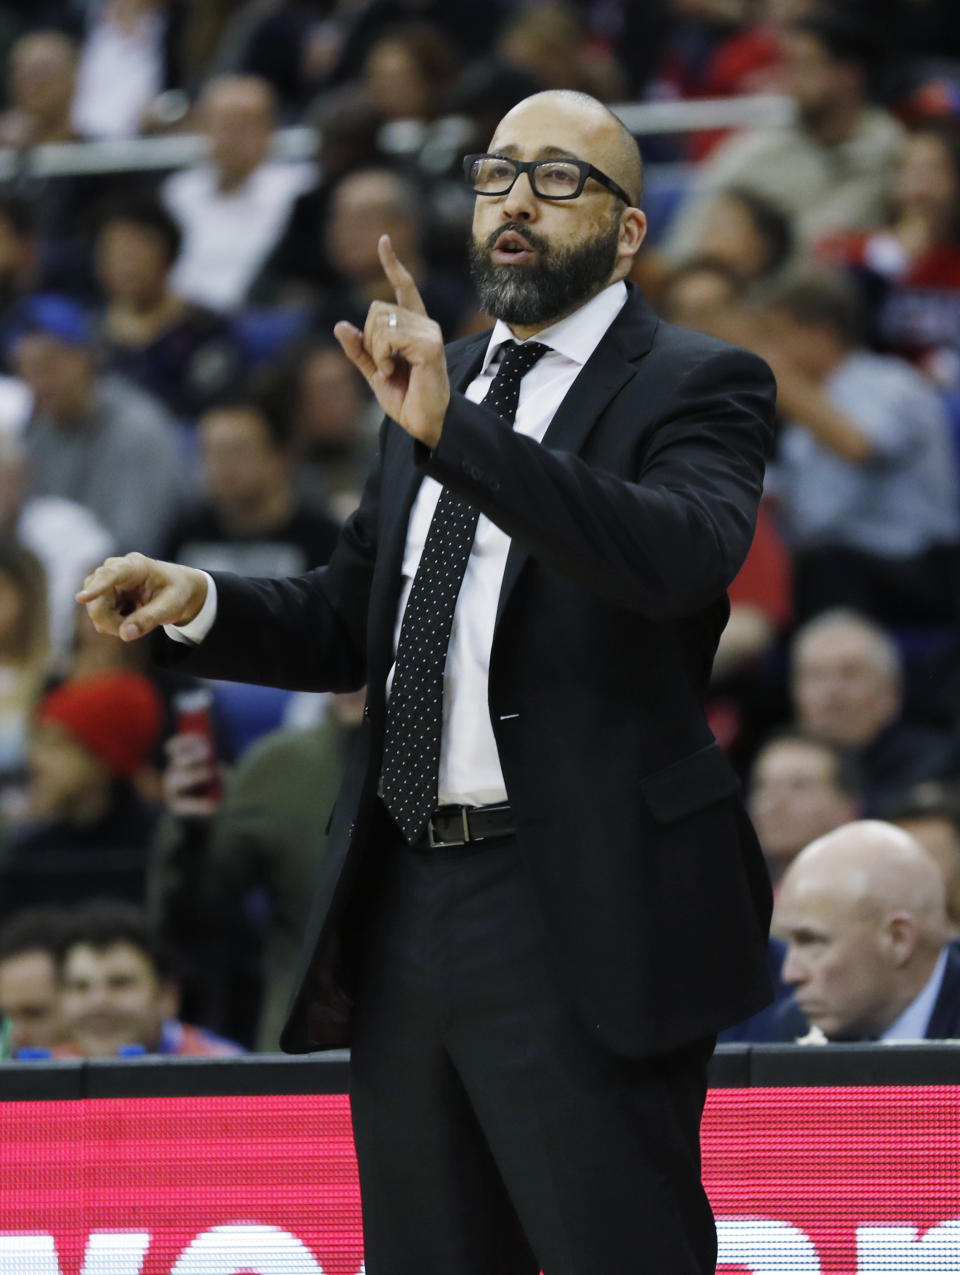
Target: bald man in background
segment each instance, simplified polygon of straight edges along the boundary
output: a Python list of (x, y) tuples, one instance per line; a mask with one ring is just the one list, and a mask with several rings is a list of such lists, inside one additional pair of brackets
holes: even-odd
[(373, 301), (362, 330), (341, 321), (334, 332), (385, 410), (378, 466), (326, 569), (289, 581), (247, 581), (130, 556), (106, 562), (79, 595), (98, 627), (130, 640), (159, 627), (157, 657), (204, 675), (337, 691), (368, 685), (367, 712), (329, 827), (296, 996), (281, 1043), (294, 1053), (351, 1044), (351, 1105), (362, 1192), (367, 1275), (713, 1275), (717, 1233), (700, 1177), (699, 1127), (715, 1033), (766, 1004), (770, 883), (731, 768), (711, 735), (703, 707), (714, 651), (730, 610), (725, 591), (751, 545), (775, 406), (772, 374), (756, 356), (660, 321), (626, 280), (645, 233), (639, 150), (620, 120), (584, 94), (548, 92), (523, 100), (499, 123), (488, 154), (466, 157), (465, 176), (476, 197), (471, 266), (481, 302), (497, 326), (449, 346), (385, 235), (379, 256), (397, 299)]
[(796, 632), (791, 645), (791, 692), (800, 731), (848, 753), (855, 761), (862, 783), (862, 814), (885, 817), (902, 792), (914, 784), (951, 773), (956, 769), (956, 743), (948, 732), (904, 718), (903, 660), (892, 637), (870, 618), (848, 608), (836, 608), (819, 613)]
[(277, 106), (269, 83), (254, 75), (220, 75), (207, 82), (200, 100), (200, 115), (209, 144), (209, 155), (202, 162), (169, 176), (161, 189), (162, 200), (181, 228), (184, 243), (170, 279), (179, 296), (218, 311), (230, 311), (242, 305), (257, 274), (286, 229), (295, 200), (312, 185), (316, 173), (312, 164), (275, 161), (271, 157)]
[[(951, 945), (943, 876), (932, 856), (906, 831), (881, 821), (859, 821), (845, 825), (812, 843), (797, 857), (782, 878), (774, 916), (774, 931), (788, 943), (782, 976), (794, 989), (796, 1005), (809, 1025), (835, 1041), (949, 1039), (960, 1038), (960, 952)], [(785, 1009), (778, 1039), (796, 1038), (796, 1020)]]

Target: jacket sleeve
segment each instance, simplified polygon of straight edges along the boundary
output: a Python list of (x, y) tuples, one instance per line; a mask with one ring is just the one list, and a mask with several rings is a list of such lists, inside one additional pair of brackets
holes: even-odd
[(151, 654), (158, 664), (194, 675), (299, 690), (347, 691), (361, 688), (366, 683), (366, 631), (368, 603), (376, 556), (379, 491), (379, 465), (366, 484), (360, 505), (344, 525), (328, 565), (292, 579), (241, 578), (227, 573), (216, 573), (217, 611), (213, 627), (200, 645), (190, 646), (172, 641), (160, 629), (151, 636)]
[(752, 355), (732, 347), (706, 356), (672, 389), (669, 410), (646, 431), (635, 478), (625, 478), (505, 429), (486, 408), (454, 394), (437, 448), (418, 448), (418, 460), (430, 475), (460, 492), (534, 557), (608, 600), (664, 621), (692, 614), (716, 600), (734, 578), (750, 547), (762, 488), (765, 455), (771, 443), (776, 387), (767, 364)]

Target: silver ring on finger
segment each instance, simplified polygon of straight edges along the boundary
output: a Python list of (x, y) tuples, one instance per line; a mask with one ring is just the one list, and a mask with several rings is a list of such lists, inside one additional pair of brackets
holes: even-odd
[(388, 329), (396, 329), (398, 326), (398, 315), (396, 311), (391, 311), (388, 316), (387, 323)]

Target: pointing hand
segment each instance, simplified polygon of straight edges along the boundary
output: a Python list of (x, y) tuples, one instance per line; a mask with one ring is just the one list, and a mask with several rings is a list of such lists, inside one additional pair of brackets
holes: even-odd
[(195, 569), (152, 559), (138, 553), (131, 553), (121, 557), (109, 558), (87, 576), (75, 599), (84, 605), (97, 632), (113, 634), (125, 641), (135, 640), (163, 624), (184, 624), (197, 616), (206, 598), (207, 582), (203, 573)]

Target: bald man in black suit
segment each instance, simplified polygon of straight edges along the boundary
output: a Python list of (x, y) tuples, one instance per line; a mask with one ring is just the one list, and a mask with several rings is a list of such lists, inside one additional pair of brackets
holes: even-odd
[(133, 555), (99, 567), (80, 595), (98, 626), (129, 641), (155, 629), (158, 657), (203, 675), (317, 689), (369, 688), (365, 726), (330, 822), (298, 988), (282, 1043), (294, 1052), (351, 1044), (351, 1094), (363, 1199), (367, 1275), (591, 1275), (627, 1270), (657, 1275), (707, 1275), (716, 1265), (714, 1220), (700, 1182), (699, 1125), (715, 1032), (765, 1005), (770, 884), (731, 769), (712, 736), (702, 707), (714, 652), (729, 611), (725, 592), (750, 546), (774, 412), (775, 385), (764, 363), (744, 351), (661, 322), (626, 279), (645, 232), (639, 155), (632, 137), (603, 105), (576, 93), (541, 93), (522, 102), (500, 122), (488, 154), (468, 158), (466, 173), (476, 195), (472, 260), (480, 298), (498, 325), (446, 348), (387, 239), (380, 252), (397, 300), (372, 304), (363, 331), (341, 322), (335, 332), (386, 411), (378, 464), (327, 568), (292, 581), (216, 579)]

